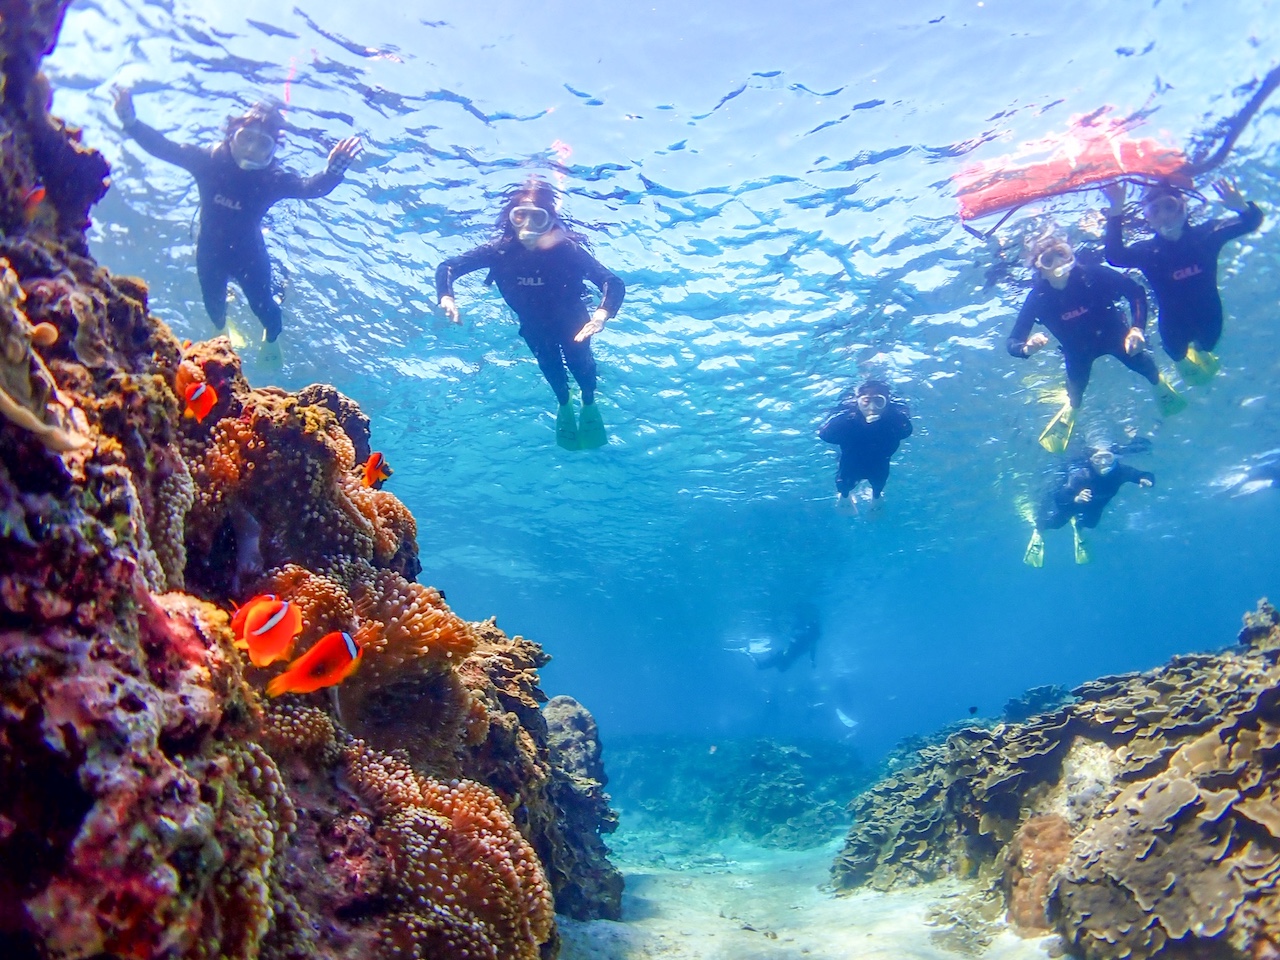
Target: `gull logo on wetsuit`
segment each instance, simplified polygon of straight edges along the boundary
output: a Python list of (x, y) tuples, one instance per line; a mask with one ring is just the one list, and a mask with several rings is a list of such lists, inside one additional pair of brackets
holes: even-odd
[(1061, 320), (1066, 321), (1072, 320), (1087, 314), (1089, 311), (1089, 307), (1082, 306), (1068, 311), (1061, 315)]
[(237, 200), (225, 196), (219, 193), (215, 195), (214, 200), (215, 203), (226, 208), (239, 211), (243, 209), (241, 203)]
[(542, 277), (532, 277), (522, 276), (516, 278), (518, 286), (540, 286), (544, 285), (544, 281)]
[(1204, 273), (1202, 269), (1197, 263), (1192, 265), (1175, 270), (1172, 274), (1172, 280), (1179, 281)]

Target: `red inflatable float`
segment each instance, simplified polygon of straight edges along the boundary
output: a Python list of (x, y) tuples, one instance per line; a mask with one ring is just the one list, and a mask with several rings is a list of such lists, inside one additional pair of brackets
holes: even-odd
[(1073, 117), (1067, 132), (1024, 145), (1012, 154), (971, 166), (953, 176), (962, 220), (970, 220), (1002, 211), (1011, 210), (1029, 202), (1125, 178), (1184, 180), (1191, 185), (1185, 174), (1189, 160), (1180, 149), (1168, 147), (1151, 138), (1129, 136), (1133, 122), (1102, 117), (1099, 111), (1084, 117)]

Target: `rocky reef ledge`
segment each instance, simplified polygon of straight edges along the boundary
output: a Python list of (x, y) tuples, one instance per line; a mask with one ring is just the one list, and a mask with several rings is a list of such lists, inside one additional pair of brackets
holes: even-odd
[[(149, 310), (145, 281), (112, 275), (89, 257), (84, 233), (91, 207), (106, 191), (107, 164), (49, 112), (49, 92), (38, 65), (54, 45), (67, 0), (0, 1), (0, 717), (0, 953), (6, 960), (335, 958), (554, 958), (558, 948), (553, 908), (579, 919), (618, 918), (622, 883), (599, 837), (613, 828), (594, 722), (575, 701), (558, 698), (548, 718), (536, 671), (549, 660), (536, 643), (457, 617), (437, 590), (420, 584), (415, 518), (393, 494), (361, 484), (359, 465), (369, 454), (370, 425), (355, 403), (324, 384), (294, 393), (249, 385), (227, 340), (181, 344)], [(265, 682), (280, 666), (257, 670), (234, 644), (228, 617), (233, 604), (262, 592), (288, 599), (303, 615), (298, 652), (332, 630), (351, 632), (365, 650), (359, 671), (333, 691), (266, 699)], [(206, 417), (183, 417), (184, 395), (202, 383), (218, 398)]]
[(1216, 655), (1180, 656), (1158, 670), (1091, 681), (1073, 691), (1068, 703), (1021, 721), (960, 730), (939, 744), (926, 747), (853, 802), (854, 824), (832, 869), (833, 884), (842, 892), (868, 887), (883, 890), (958, 876), (974, 881), (967, 905), (936, 917), (941, 938), (980, 947), (1002, 915), (1026, 936), (1059, 935), (1059, 951), (1089, 960), (1172, 958), (1191, 960), (1275, 960), (1280, 957), (1280, 616), (1265, 600), (1245, 620), (1237, 647)]

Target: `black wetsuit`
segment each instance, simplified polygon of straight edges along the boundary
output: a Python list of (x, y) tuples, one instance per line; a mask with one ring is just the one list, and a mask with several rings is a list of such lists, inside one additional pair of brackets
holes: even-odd
[[(1075, 517), (1077, 526), (1085, 528), (1096, 528), (1106, 506), (1115, 496), (1124, 483), (1138, 483), (1144, 479), (1154, 484), (1155, 475), (1118, 462), (1106, 475), (1098, 472), (1087, 459), (1072, 461), (1055, 487), (1045, 496), (1037, 516), (1037, 526), (1041, 529), (1059, 529)], [(1074, 499), (1085, 489), (1093, 491), (1089, 502), (1079, 503)]]
[(601, 289), (602, 307), (611, 319), (616, 314), (625, 296), (625, 284), (572, 238), (566, 237), (550, 248), (529, 250), (516, 238), (502, 238), (440, 263), (435, 276), (437, 299), (453, 295), (453, 280), (484, 267), (490, 271), (486, 282), (494, 283), (520, 322), (519, 332), (535, 356), (540, 369), (562, 406), (570, 401), (566, 365), (581, 389), (584, 404), (593, 402), (596, 385), (596, 366), (589, 339), (577, 343), (574, 338), (590, 318), (585, 299), (584, 279)]
[(275, 160), (264, 170), (242, 170), (235, 162), (226, 141), (209, 148), (176, 143), (138, 120), (125, 129), (148, 154), (181, 167), (194, 175), (200, 196), (200, 224), (196, 255), (198, 276), (206, 310), (217, 328), (225, 326), (227, 285), (230, 279), (237, 280), (252, 310), (262, 323), (269, 341), (277, 339), (282, 323), (282, 310), (273, 296), (272, 269), (261, 230), (261, 221), (272, 205), (285, 198), (310, 199), (326, 196), (343, 180), (343, 173), (326, 170), (305, 178), (285, 169)]
[(1224, 243), (1260, 229), (1263, 217), (1261, 209), (1251, 202), (1246, 212), (1236, 218), (1185, 226), (1178, 240), (1169, 240), (1159, 235), (1126, 247), (1123, 241), (1122, 217), (1107, 217), (1105, 237), (1105, 253), (1108, 261), (1117, 267), (1136, 267), (1141, 270), (1154, 292), (1158, 309), (1157, 323), (1164, 350), (1175, 362), (1184, 359), (1191, 344), (1203, 350), (1212, 350), (1220, 338), (1223, 322), (1223, 310), (1217, 282), (1218, 258)]
[(840, 446), (840, 456), (836, 478), (837, 491), (846, 495), (863, 479), (870, 483), (874, 498), (880, 497), (888, 479), (891, 458), (903, 440), (912, 434), (910, 415), (900, 403), (889, 403), (878, 420), (869, 423), (853, 402), (843, 406), (823, 424), (819, 431), (820, 440)]
[(1124, 342), (1130, 327), (1115, 305), (1118, 300), (1127, 299), (1135, 326), (1144, 331), (1147, 320), (1147, 300), (1145, 292), (1134, 280), (1104, 266), (1077, 264), (1070, 272), (1065, 289), (1055, 289), (1043, 276), (1037, 279), (1023, 306), (1007, 341), (1008, 352), (1015, 357), (1027, 358), (1026, 343), (1036, 322), (1043, 324), (1058, 340), (1064, 357), (1068, 395), (1072, 408), (1079, 407), (1095, 360), (1104, 355), (1113, 356), (1155, 385), (1160, 375), (1151, 354), (1145, 350), (1132, 357), (1125, 352)]
[(817, 623), (806, 623), (796, 627), (790, 642), (784, 647), (773, 647), (768, 652), (753, 657), (756, 667), (762, 669), (775, 668), (784, 673), (801, 655), (808, 654), (811, 665), (816, 665), (816, 647), (822, 631)]

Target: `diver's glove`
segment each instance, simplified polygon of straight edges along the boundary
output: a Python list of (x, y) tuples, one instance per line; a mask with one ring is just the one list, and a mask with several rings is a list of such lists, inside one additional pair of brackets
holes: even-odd
[(605, 309), (601, 307), (596, 309), (593, 313), (591, 318), (585, 326), (576, 334), (574, 338), (576, 342), (582, 342), (601, 331), (609, 318), (609, 315)]
[(113, 97), (113, 108), (124, 129), (128, 130), (138, 122), (131, 92), (127, 89), (116, 86), (112, 89)]
[(359, 156), (363, 150), (362, 140), (358, 137), (348, 137), (338, 142), (332, 149), (328, 157), (326, 173), (342, 175)]

